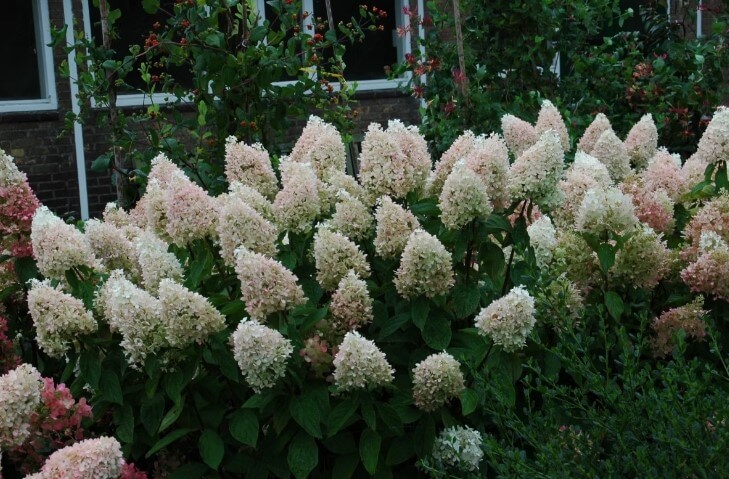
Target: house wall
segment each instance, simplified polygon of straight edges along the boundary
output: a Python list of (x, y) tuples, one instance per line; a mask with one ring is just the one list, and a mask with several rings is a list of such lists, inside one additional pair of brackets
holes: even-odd
[[(18, 167), (28, 175), (29, 183), (41, 201), (59, 215), (80, 218), (80, 202), (74, 140), (72, 129), (64, 132), (66, 125), (65, 114), (73, 109), (69, 81), (56, 73), (55, 80), (59, 107), (53, 111), (0, 113), (0, 147), (15, 158)], [(355, 135), (364, 133), (370, 122), (385, 122), (390, 119), (398, 118), (413, 125), (418, 122), (418, 103), (414, 99), (394, 90), (382, 90), (357, 93), (358, 113)], [(98, 216), (107, 202), (115, 201), (115, 191), (110, 174), (90, 172), (90, 163), (108, 148), (108, 133), (93, 126), (85, 126), (83, 130), (89, 207), (91, 217)], [(50, 23), (57, 27), (64, 24), (63, 0), (48, 0)], [(53, 55), (55, 70), (68, 58), (62, 48), (56, 48)], [(79, 0), (73, 0), (74, 15), (80, 19), (81, 5)], [(303, 123), (292, 127), (292, 138), (296, 138), (303, 127)]]

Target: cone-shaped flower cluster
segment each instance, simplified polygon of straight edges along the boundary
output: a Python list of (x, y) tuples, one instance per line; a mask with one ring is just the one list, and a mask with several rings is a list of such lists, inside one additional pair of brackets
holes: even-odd
[(321, 180), (326, 180), (336, 173), (345, 171), (346, 153), (345, 146), (339, 133), (335, 127), (312, 114), (290, 153), (290, 160), (303, 163), (310, 163)]
[(260, 324), (254, 320), (243, 319), (231, 337), (233, 354), (243, 374), (248, 385), (257, 393), (274, 386), (285, 374), (286, 364), (293, 350), (292, 344), (277, 331)]
[(0, 450), (10, 448), (21, 445), (30, 436), (30, 423), (31, 415), (35, 412), (41, 401), (41, 393), (43, 389), (43, 382), (40, 374), (31, 364), (23, 364), (0, 377)]
[(539, 139), (537, 143), (524, 152), (511, 166), (509, 174), (509, 188), (512, 198), (526, 198), (531, 199), (539, 205), (548, 207), (557, 205), (561, 199), (557, 185), (561, 178), (563, 168), (564, 154), (559, 137), (555, 131), (547, 130)]
[(376, 236), (374, 242), (375, 249), (378, 255), (387, 259), (399, 257), (405, 248), (411, 233), (420, 227), (418, 220), (412, 213), (396, 203), (389, 196), (384, 196), (378, 199), (375, 215), (376, 225)]
[(536, 143), (539, 137), (533, 125), (513, 115), (507, 114), (502, 117), (501, 122), (502, 130), (506, 144), (515, 157), (519, 157), (527, 150)]
[(267, 198), (272, 199), (278, 191), (278, 183), (272, 167), (269, 155), (265, 148), (259, 143), (248, 145), (243, 142), (238, 142), (235, 137), (231, 136), (226, 139), (225, 152), (225, 176), (230, 185), (236, 182), (252, 188)]
[(461, 391), (465, 388), (464, 377), (461, 371), (459, 362), (448, 353), (445, 352), (431, 355), (416, 365), (413, 371), (413, 397), (416, 406), (425, 411), (434, 411), (459, 395)]
[(704, 338), (706, 334), (706, 324), (702, 318), (709, 312), (703, 309), (704, 297), (698, 296), (695, 300), (688, 304), (665, 311), (659, 317), (655, 319), (651, 325), (655, 335), (651, 342), (654, 355), (658, 357), (664, 357), (670, 354), (674, 349), (676, 345), (675, 336), (679, 330), (683, 330), (686, 334), (686, 336), (695, 340), (700, 340)]
[(339, 192), (340, 200), (335, 206), (335, 210), (329, 223), (332, 229), (355, 241), (359, 241), (365, 239), (370, 233), (374, 224), (374, 219), (369, 209), (359, 199), (342, 190)]
[(530, 244), (534, 249), (537, 263), (540, 268), (544, 268), (548, 267), (553, 257), (557, 245), (556, 230), (548, 216), (542, 216), (526, 228), (530, 239)]
[(710, 163), (717, 163), (722, 162), (729, 163), (729, 108), (725, 107), (719, 107), (714, 114), (712, 119), (707, 127), (698, 144), (697, 155), (701, 156), (706, 161)]
[(608, 231), (620, 234), (634, 227), (638, 222), (632, 202), (630, 197), (614, 187), (607, 188), (595, 188), (587, 191), (576, 215), (575, 226), (577, 231), (590, 233), (602, 238)]
[(159, 284), (163, 279), (168, 278), (177, 281), (181, 281), (183, 274), (183, 270), (177, 257), (172, 253), (168, 252), (169, 245), (150, 231), (145, 231), (136, 238), (135, 243), (136, 253), (141, 272), (142, 284), (146, 290), (152, 294), (156, 294)]
[(624, 144), (617, 136), (612, 129), (608, 129), (601, 134), (590, 154), (596, 158), (606, 166), (612, 179), (617, 182), (623, 180), (631, 173), (630, 160), (627, 149)]
[(295, 162), (285, 158), (281, 164), (283, 187), (276, 196), (273, 206), (279, 227), (298, 233), (310, 231), (314, 221), (320, 214), (322, 210), (319, 182), (310, 164)]
[(535, 130), (538, 137), (540, 137), (547, 131), (552, 130), (558, 134), (561, 142), (562, 149), (565, 153), (570, 150), (570, 140), (568, 131), (566, 125), (562, 116), (558, 109), (548, 100), (544, 100), (541, 106), (535, 126)]
[(536, 322), (534, 300), (528, 292), (521, 287), (515, 287), (509, 293), (493, 302), (479, 313), (475, 321), (480, 334), (490, 337), (494, 344), (499, 345), (507, 352), (512, 352), (524, 348), (526, 341)]
[(410, 236), (401, 257), (400, 266), (396, 272), (394, 283), (399, 294), (406, 299), (421, 295), (431, 298), (448, 293), (454, 282), (451, 255), (437, 238), (422, 230), (416, 230)]
[(439, 207), (441, 211), (441, 220), (447, 228), (456, 230), (463, 227), (475, 219), (488, 217), (492, 210), (484, 183), (479, 176), (466, 166), (465, 162), (459, 160), (454, 167), (445, 182), (439, 200)]
[(368, 277), (370, 273), (370, 268), (365, 255), (358, 246), (342, 234), (330, 230), (325, 227), (321, 227), (314, 237), (313, 253), (317, 272), (317, 280), (324, 290), (329, 291), (335, 290), (341, 280), (351, 269), (361, 277)]
[(476, 138), (473, 149), (464, 159), (466, 166), (479, 176), (485, 185), (487, 194), (494, 209), (499, 210), (506, 208), (511, 203), (508, 189), (509, 161), (508, 150), (504, 140), (499, 134), (492, 134), (487, 137), (480, 136)]
[(228, 195), (223, 202), (218, 214), (217, 231), (221, 249), (221, 255), (226, 264), (233, 266), (235, 262), (234, 252), (237, 247), (242, 245), (254, 252), (274, 257), (277, 252), (275, 241), (278, 233), (276, 226), (267, 220), (253, 208), (234, 195)]
[(119, 479), (121, 474), (124, 462), (119, 442), (113, 437), (100, 437), (99, 438), (83, 440), (54, 452), (46, 461), (37, 477), (41, 479), (57, 479), (73, 477), (79, 479)]
[(161, 281), (159, 287), (159, 299), (161, 307), (161, 321), (165, 330), (167, 341), (171, 347), (181, 348), (193, 343), (202, 343), (211, 335), (225, 328), (225, 319), (205, 297), (188, 289), (172, 280), (166, 278)]
[(332, 297), (329, 307), (332, 317), (330, 328), (332, 332), (332, 337), (341, 339), (347, 332), (359, 329), (373, 320), (373, 302), (368, 291), (366, 282), (359, 278), (354, 271), (350, 271), (341, 280)]
[(394, 377), (394, 369), (389, 365), (383, 352), (379, 350), (375, 343), (362, 337), (358, 332), (348, 332), (345, 336), (333, 361), (334, 369), (333, 377), (338, 390), (342, 392), (359, 389), (373, 389), (391, 383)]
[(598, 113), (589, 126), (585, 130), (577, 145), (578, 150), (588, 154), (591, 153), (602, 133), (608, 130), (612, 130), (612, 126), (608, 118), (602, 113)]
[(432, 195), (439, 195), (447, 178), (450, 174), (456, 162), (469, 156), (475, 147), (477, 137), (469, 130), (467, 130), (459, 136), (443, 154), (440, 159), (436, 162), (432, 176), (429, 182), (429, 193)]
[(453, 426), (443, 430), (436, 439), (433, 447), (432, 458), (437, 465), (446, 470), (450, 470), (467, 473), (477, 471), (480, 463), (483, 458), (482, 439), (481, 434), (477, 431), (469, 427)]
[(657, 149), (658, 137), (658, 131), (653, 119), (652, 115), (649, 113), (642, 116), (639, 122), (634, 125), (629, 132), (624, 142), (629, 156), (632, 163), (637, 169), (641, 169), (645, 167), (650, 159), (654, 156)]
[(12, 157), (0, 149), (0, 252), (7, 252), (16, 257), (26, 257), (32, 255), (32, 247), (30, 241), (31, 223), (35, 212), (40, 205), (38, 200), (29, 185), (25, 174), (19, 171)]

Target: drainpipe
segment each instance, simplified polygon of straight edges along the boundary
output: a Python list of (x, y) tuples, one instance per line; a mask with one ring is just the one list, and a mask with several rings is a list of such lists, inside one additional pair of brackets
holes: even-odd
[[(83, 126), (78, 122), (74, 122), (73, 131), (80, 205), (81, 219), (85, 220), (89, 219), (89, 210), (86, 171), (83, 132)], [(72, 104), (72, 111), (75, 115), (79, 115), (80, 111), (80, 107), (78, 104), (78, 87), (73, 79), (78, 79), (78, 70), (75, 57), (76, 57), (75, 48), (68, 53), (69, 77), (69, 81)], [(64, 19), (67, 27), (66, 36), (66, 43), (70, 45), (75, 44), (74, 31), (73, 27), (74, 23), (72, 0), (63, 0)]]

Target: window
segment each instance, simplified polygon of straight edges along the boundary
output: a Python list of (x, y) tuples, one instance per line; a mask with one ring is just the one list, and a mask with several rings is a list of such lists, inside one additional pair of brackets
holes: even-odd
[[(111, 39), (111, 47), (115, 52), (115, 60), (122, 60), (128, 55), (130, 45), (143, 44), (152, 29), (154, 22), (164, 23), (169, 15), (163, 12), (166, 8), (171, 11), (175, 2), (171, 0), (164, 0), (160, 1), (162, 8), (153, 16), (144, 11), (142, 4), (139, 0), (108, 0), (110, 11), (118, 9), (122, 12), (122, 16), (116, 21), (115, 26), (117, 37)], [(148, 95), (141, 92), (147, 88), (136, 68), (126, 76), (125, 80), (130, 88), (125, 91), (118, 92), (117, 99), (117, 106), (141, 106), (151, 103)], [(99, 8), (93, 7), (93, 0), (85, 0), (83, 4), (83, 13), (86, 36), (101, 42), (101, 29)], [(166, 69), (179, 82), (185, 85), (192, 85), (192, 74), (183, 67)], [(156, 103), (164, 103), (173, 99), (170, 93), (154, 93), (152, 99)], [(150, 69), (150, 73), (154, 74), (159, 73)]]
[(6, 36), (0, 46), (0, 57), (12, 71), (0, 76), (0, 112), (55, 110), (57, 105), (52, 49), (47, 46), (50, 42), (50, 26), (47, 0), (4, 0), (3, 5), (3, 14), (0, 18), (0, 31)]
[[(378, 25), (383, 25), (383, 30), (373, 32), (367, 31), (365, 39), (362, 43), (347, 44), (343, 60), (346, 66), (345, 76), (348, 81), (357, 81), (359, 90), (391, 89), (398, 86), (398, 80), (387, 80), (386, 67), (403, 60), (406, 53), (410, 53), (411, 49), (409, 43), (397, 35), (397, 27), (407, 24), (409, 20), (402, 11), (403, 0), (371, 0), (365, 3), (370, 7), (376, 7), (387, 12), (387, 18), (379, 20)], [(359, 7), (363, 2), (355, 0), (331, 0), (332, 14), (335, 25), (342, 21), (346, 23), (353, 17), (357, 18)], [(312, 13), (304, 22), (304, 26), (313, 24), (312, 18), (321, 17), (325, 23), (327, 17), (325, 0), (303, 0), (303, 10)], [(263, 11), (267, 18), (272, 14), (272, 10), (265, 0), (257, 0), (259, 11)], [(308, 27), (306, 32), (313, 32)]]

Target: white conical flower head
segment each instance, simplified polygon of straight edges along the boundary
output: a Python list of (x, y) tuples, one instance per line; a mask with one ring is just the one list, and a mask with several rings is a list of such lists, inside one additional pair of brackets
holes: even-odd
[(729, 107), (720, 106), (714, 113), (713, 117), (698, 143), (697, 154), (701, 156), (708, 162), (717, 164), (721, 162), (729, 163)]
[(145, 231), (137, 237), (134, 242), (137, 260), (141, 270), (142, 284), (146, 291), (156, 295), (159, 284), (163, 279), (168, 278), (179, 282), (183, 276), (183, 269), (179, 261), (175, 255), (168, 251), (169, 245), (163, 240), (150, 231)]
[(537, 265), (541, 268), (547, 268), (552, 260), (557, 245), (556, 230), (548, 216), (544, 215), (539, 218), (527, 227), (527, 231), (530, 239), (530, 245), (534, 248)]
[(579, 141), (577, 146), (578, 150), (590, 154), (595, 145), (595, 144), (603, 132), (612, 128), (610, 121), (603, 113), (598, 113), (592, 122), (585, 131)]
[(539, 137), (533, 125), (513, 115), (507, 114), (502, 117), (501, 122), (502, 130), (506, 144), (515, 157), (519, 157), (528, 149), (536, 143)]
[(340, 281), (350, 270), (354, 270), (360, 277), (370, 277), (370, 268), (366, 256), (357, 245), (342, 234), (332, 231), (325, 227), (320, 227), (314, 237), (313, 252), (317, 273), (317, 280), (324, 290), (329, 291), (336, 289)]
[(259, 142), (249, 145), (243, 142), (238, 142), (235, 137), (230, 136), (226, 139), (225, 150), (225, 175), (229, 184), (240, 183), (252, 188), (268, 199), (272, 199), (278, 191), (278, 183), (267, 151)]
[(16, 165), (13, 157), (7, 154), (4, 150), (0, 149), (0, 186), (5, 186), (5, 187), (22, 183), (26, 180), (26, 175), (19, 170)]
[(272, 387), (285, 375), (287, 362), (293, 351), (293, 346), (289, 340), (282, 336), (280, 332), (262, 325), (255, 320), (249, 320), (244, 318), (239, 324), (236, 330), (231, 336), (233, 355), (245, 377), (246, 383), (257, 393)]
[(523, 348), (526, 344), (526, 340), (536, 323), (534, 301), (531, 295), (522, 287), (515, 287), (506, 295), (496, 300), (478, 314), (475, 320), (479, 333), (490, 338), (494, 344), (499, 345), (507, 352), (513, 352)]
[(335, 127), (315, 115), (311, 115), (299, 138), (296, 142), (290, 154), (291, 160), (304, 163), (311, 163), (319, 179), (326, 180), (336, 173), (345, 171), (346, 163), (346, 150), (340, 134)]
[(333, 361), (334, 369), (333, 377), (338, 390), (342, 392), (359, 389), (372, 389), (392, 383), (394, 376), (394, 369), (389, 365), (383, 352), (371, 341), (364, 338), (357, 332), (348, 332), (345, 336)]
[(652, 115), (649, 113), (642, 116), (639, 122), (634, 125), (629, 132), (624, 142), (632, 163), (638, 169), (643, 169), (656, 152), (658, 144), (658, 131), (653, 119)]
[(390, 197), (384, 196), (378, 199), (375, 216), (376, 222), (376, 236), (374, 242), (375, 249), (378, 255), (384, 258), (389, 259), (399, 257), (403, 251), (407, 243), (411, 233), (420, 227), (418, 220), (412, 213), (393, 201)]
[(159, 289), (159, 298), (161, 306), (161, 318), (169, 345), (173, 347), (181, 348), (194, 343), (201, 344), (211, 335), (225, 328), (225, 319), (205, 297), (196, 292), (192, 291), (170, 279), (165, 279), (160, 282)]
[(370, 209), (359, 200), (349, 194), (345, 191), (340, 191), (340, 201), (335, 204), (335, 211), (330, 221), (330, 225), (333, 230), (342, 234), (355, 241), (359, 241), (366, 238), (370, 235), (374, 222), (374, 218)]
[(557, 205), (561, 200), (557, 186), (562, 175), (564, 164), (564, 152), (561, 145), (559, 135), (550, 129), (542, 135), (536, 144), (523, 153), (511, 166), (509, 173), (509, 188), (512, 199), (530, 199), (540, 206), (549, 208)]
[(40, 373), (31, 364), (22, 364), (0, 377), (0, 450), (9, 450), (26, 442), (31, 433), (30, 427), (31, 417), (36, 411), (41, 403), (41, 394), (43, 390), (43, 381)]
[(492, 210), (484, 183), (479, 176), (466, 166), (465, 162), (461, 160), (454, 167), (451, 173), (446, 180), (439, 198), (439, 207), (441, 211), (441, 220), (447, 228), (455, 230), (460, 229), (475, 219), (488, 217)]
[(635, 214), (633, 204), (630, 196), (625, 194), (615, 187), (602, 188), (598, 187), (587, 191), (576, 214), (575, 227), (578, 232), (586, 232), (601, 237), (610, 232), (622, 234), (630, 230), (638, 224), (638, 220)]
[(329, 326), (333, 331), (333, 335), (341, 339), (349, 331), (356, 330), (369, 323), (373, 320), (373, 301), (368, 291), (366, 282), (357, 276), (354, 271), (350, 271), (342, 279), (333, 295), (329, 307), (333, 318)]
[(566, 152), (570, 150), (570, 140), (568, 131), (566, 125), (562, 116), (558, 109), (548, 100), (544, 100), (541, 106), (537, 121), (535, 125), (536, 134), (540, 137), (547, 131), (552, 130), (558, 133), (563, 151)]
[(454, 140), (454, 141), (435, 164), (435, 166), (428, 190), (431, 195), (439, 195), (446, 180), (450, 174), (456, 162), (468, 156), (474, 148), (476, 137), (471, 130), (467, 130)]
[(277, 218), (277, 222), (280, 227), (295, 233), (303, 233), (311, 230), (313, 222), (322, 212), (319, 181), (310, 164), (294, 162), (285, 157), (280, 166), (281, 170), (283, 187), (276, 196), (273, 206)]
[(508, 149), (504, 140), (500, 135), (493, 133), (487, 137), (481, 135), (475, 139), (474, 146), (470, 153), (464, 159), (466, 166), (476, 173), (481, 179), (485, 185), (487, 194), (494, 209), (500, 210), (507, 207), (510, 202), (508, 187), (509, 161)]
[(413, 371), (413, 397), (415, 405), (426, 412), (433, 412), (461, 393), (465, 388), (464, 376), (460, 369), (460, 363), (452, 356), (445, 352), (431, 355), (416, 365)]
[(431, 298), (441, 295), (447, 294), (454, 283), (451, 255), (437, 238), (422, 230), (416, 230), (410, 236), (401, 257), (400, 266), (396, 272), (394, 283), (399, 294), (406, 299), (421, 295)]
[(228, 266), (235, 266), (234, 250), (241, 245), (255, 252), (275, 257), (277, 253), (276, 242), (278, 232), (277, 227), (268, 221), (253, 208), (235, 196), (229, 195), (218, 212), (217, 231), (221, 248), (221, 256)]
[(611, 128), (603, 132), (596, 143), (590, 155), (592, 155), (605, 165), (610, 173), (611, 178), (616, 182), (623, 180), (631, 173), (630, 160), (627, 149), (624, 144), (617, 136)]

